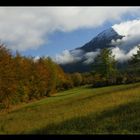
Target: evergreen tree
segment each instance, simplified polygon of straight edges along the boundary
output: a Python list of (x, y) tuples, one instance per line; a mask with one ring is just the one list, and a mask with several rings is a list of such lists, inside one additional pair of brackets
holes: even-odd
[(128, 63), (127, 74), (128, 72), (128, 74), (133, 76), (133, 79), (135, 79), (134, 82), (137, 78), (138, 79), (140, 80), (140, 46), (139, 44), (137, 53), (133, 55)]
[(97, 55), (94, 60), (93, 67), (93, 73), (100, 74), (101, 76), (104, 80), (105, 81), (109, 82), (110, 83), (114, 83), (116, 79), (116, 75), (117, 71), (116, 66), (116, 62), (114, 56), (113, 57), (112, 52), (109, 48), (105, 48), (100, 51), (100, 54)]

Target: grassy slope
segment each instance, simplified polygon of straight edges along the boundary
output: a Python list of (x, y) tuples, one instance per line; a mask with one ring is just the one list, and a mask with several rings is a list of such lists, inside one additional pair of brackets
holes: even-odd
[(76, 88), (68, 91), (62, 92), (54, 96), (31, 103), (22, 107), (11, 112), (6, 114), (0, 115), (0, 134), (19, 134), (23, 133), (30, 134), (28, 133), (49, 134), (83, 134), (106, 133), (140, 133), (140, 89), (140, 83), (135, 84), (114, 86), (92, 89), (93, 88), (84, 87)]

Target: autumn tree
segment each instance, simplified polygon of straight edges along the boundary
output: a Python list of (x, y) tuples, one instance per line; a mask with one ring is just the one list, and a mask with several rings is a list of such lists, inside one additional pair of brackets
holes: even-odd
[(93, 84), (94, 79), (92, 73), (90, 72), (86, 72), (81, 74), (82, 76), (82, 85), (91, 84)]
[(50, 96), (51, 94), (56, 92), (56, 77), (57, 79), (56, 75), (57, 77), (56, 72), (56, 68), (55, 63), (50, 59), (52, 58), (47, 57), (49, 58), (45, 58), (45, 64), (48, 71), (48, 79), (47, 77), (48, 82), (47, 87), (46, 96)]
[(71, 75), (74, 86), (78, 86), (81, 85), (82, 81), (82, 75), (79, 73), (78, 72), (71, 74)]
[(55, 64), (56, 69), (55, 67), (56, 71), (56, 90), (59, 91), (65, 90), (70, 88), (71, 86), (70, 80), (68, 74), (64, 73), (63, 69), (57, 64)]
[(16, 82), (14, 78), (14, 72), (12, 71), (14, 67), (13, 66), (13, 61), (12, 56), (10, 50), (6, 48), (2, 43), (0, 46), (0, 101), (1, 107), (5, 107), (8, 108), (11, 103), (12, 103), (14, 95), (15, 95), (16, 89), (17, 87)]

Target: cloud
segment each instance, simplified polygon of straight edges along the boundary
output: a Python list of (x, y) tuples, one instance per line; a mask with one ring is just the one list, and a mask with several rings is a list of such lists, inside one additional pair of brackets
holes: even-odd
[(85, 54), (85, 58), (86, 60), (82, 63), (87, 64), (92, 64), (90, 63), (94, 62), (94, 58), (98, 55), (100, 51), (98, 50), (94, 52), (89, 52)]
[(48, 36), (52, 33), (58, 30), (60, 31), (67, 32), (82, 28), (96, 27), (101, 25), (107, 21), (116, 20), (120, 20), (123, 15), (127, 13), (131, 13), (135, 14), (139, 13), (139, 7), (134, 7), (136, 8), (130, 7), (0, 7), (0, 40), (8, 45), (11, 49), (15, 50), (24, 51), (30, 49), (36, 49), (40, 47), (42, 45), (47, 43), (48, 41)]
[(59, 64), (65, 64), (72, 63), (80, 61), (83, 57), (84, 51), (83, 51), (79, 49), (70, 51), (69, 50), (65, 50), (60, 54), (56, 55), (56, 57), (54, 59), (55, 62)]
[(76, 50), (71, 50), (70, 53), (75, 57), (77, 57), (77, 59), (83, 55), (84, 53), (84, 51), (80, 49), (74, 49)]
[(135, 20), (123, 22), (122, 23), (113, 25), (112, 28), (120, 35), (125, 36), (121, 39), (119, 39), (115, 41), (113, 39), (111, 43), (116, 46), (117, 46), (122, 49), (126, 51), (126, 52), (130, 51), (130, 50), (132, 47), (137, 45), (140, 44), (140, 37), (139, 39), (140, 33), (140, 19), (136, 19), (138, 20)]
[(63, 54), (56, 55), (55, 59), (54, 60), (56, 63), (61, 64), (66, 64), (76, 62), (80, 60), (81, 60), (82, 56), (82, 51), (81, 50), (77, 50), (73, 51), (75, 50), (71, 51), (65, 50), (61, 53)]
[(136, 35), (140, 33), (140, 28), (139, 30), (140, 24), (140, 20), (139, 19), (135, 19), (137, 20), (134, 20), (122, 22), (120, 24), (116, 24), (111, 27), (115, 30), (115, 31), (121, 35), (129, 36), (134, 35)]
[[(65, 50), (61, 53), (63, 54), (56, 55), (55, 59), (54, 57), (53, 59), (56, 63), (61, 64), (63, 64), (74, 63), (82, 60), (83, 61), (82, 63), (87, 65), (88, 64), (92, 64), (90, 63), (94, 62), (94, 58), (100, 53), (100, 49), (97, 49), (99, 50), (93, 52), (89, 52), (85, 53), (84, 51), (80, 50), (73, 50), (71, 51)], [(134, 55), (132, 54), (137, 54), (138, 48), (139, 47), (135, 46), (133, 47), (127, 52), (122, 49), (118, 47), (110, 48), (112, 52), (112, 56), (113, 55), (115, 56), (115, 60), (120, 61), (118, 62), (123, 62), (128, 60)]]
[(37, 57), (34, 57), (33, 61), (34, 59), (34, 62), (36, 62), (42, 57), (38, 56), (35, 56)]
[(123, 62), (129, 60), (132, 56), (133, 54), (137, 54), (138, 48), (136, 45), (135, 47), (134, 47), (127, 53), (123, 50), (118, 47), (112, 48), (112, 54), (116, 57), (114, 58), (120, 62)]
[(69, 51), (67, 50), (65, 50), (61, 53), (63, 54), (56, 55), (55, 59), (54, 60), (55, 62), (59, 64), (63, 64), (74, 63), (82, 60), (84, 64), (89, 64), (93, 62), (95, 57), (97, 56), (98, 53), (99, 55), (99, 50), (98, 50), (94, 52), (89, 52), (85, 53), (85, 52), (79, 49), (75, 50)]
[(123, 49), (122, 51), (119, 47), (116, 47), (112, 49), (112, 53), (115, 57), (115, 59), (122, 62), (128, 60), (128, 58), (127, 58), (125, 53)]

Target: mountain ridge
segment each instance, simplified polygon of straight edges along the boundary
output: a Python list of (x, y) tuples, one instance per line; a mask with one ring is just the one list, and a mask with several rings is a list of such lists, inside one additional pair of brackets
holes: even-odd
[(90, 41), (81, 47), (75, 49), (81, 49), (87, 52), (95, 51), (97, 49), (102, 49), (108, 47), (114, 47), (114, 45), (111, 45), (111, 40), (115, 40), (116, 41), (117, 39), (121, 39), (125, 36), (119, 35), (112, 27), (110, 28), (109, 28), (103, 31), (96, 36)]

